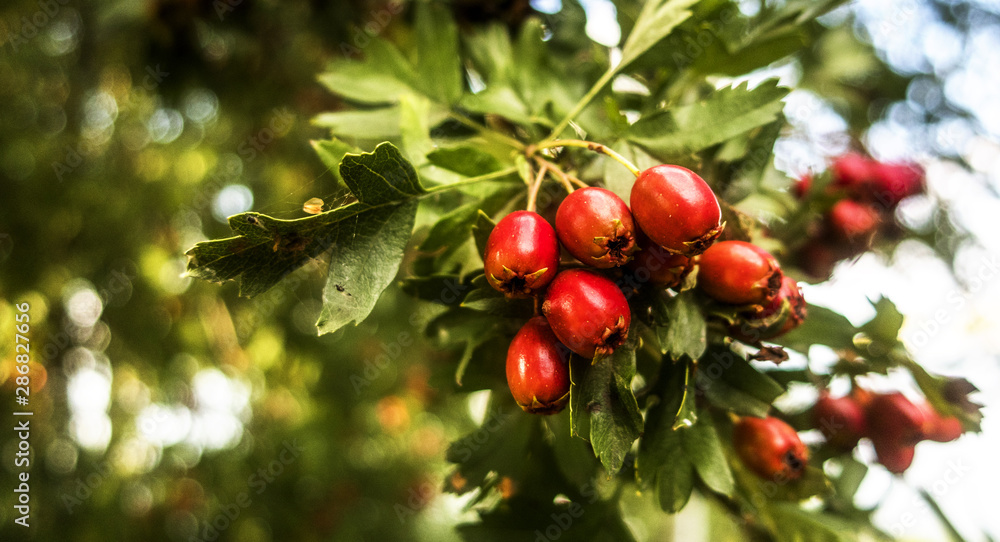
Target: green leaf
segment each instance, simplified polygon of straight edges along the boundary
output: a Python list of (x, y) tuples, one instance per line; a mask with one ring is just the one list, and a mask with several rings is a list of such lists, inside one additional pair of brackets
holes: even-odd
[(326, 72), (318, 77), (319, 82), (332, 92), (354, 102), (373, 105), (398, 103), (401, 95), (412, 91), (416, 77), (413, 68), (396, 47), (384, 40), (375, 38), (365, 48), (363, 60), (342, 60), (331, 63)]
[(462, 95), (463, 84), (458, 43), (458, 29), (447, 6), (439, 2), (419, 2), (416, 7), (416, 16), (415, 27), (417, 40), (416, 47), (418, 53), (417, 70), (423, 86), (429, 96), (441, 102), (448, 104), (455, 104)]
[(697, 303), (694, 292), (689, 290), (664, 301), (659, 308), (657, 332), (663, 354), (669, 354), (674, 361), (684, 358), (694, 360), (700, 358), (704, 353), (707, 346), (707, 323)]
[(418, 202), (413, 201), (397, 205), (380, 208), (366, 215), (363, 220), (346, 223), (331, 233), (334, 243), (330, 258), (327, 282), (323, 292), (323, 306), (316, 325), (320, 334), (331, 333), (352, 322), (359, 323), (369, 315), (382, 292), (394, 279), (413, 229)]
[(332, 138), (329, 140), (315, 140), (310, 142), (315, 151), (326, 168), (333, 174), (340, 184), (345, 184), (340, 172), (339, 166), (345, 155), (360, 152), (357, 148), (342, 141), (336, 138)]
[(692, 13), (688, 8), (695, 4), (698, 0), (647, 0), (637, 20), (622, 49), (622, 58), (618, 66), (619, 71), (635, 60), (668, 35), (677, 26), (690, 17)]
[(807, 308), (807, 317), (801, 325), (786, 334), (772, 340), (776, 343), (807, 354), (809, 347), (814, 344), (824, 345), (836, 349), (848, 349), (853, 347), (854, 336), (858, 333), (858, 329), (845, 317), (836, 311), (820, 306), (809, 304)]
[(532, 416), (525, 414), (514, 402), (508, 393), (492, 392), (482, 427), (451, 444), (446, 453), (446, 458), (449, 462), (457, 464), (457, 469), (468, 482), (466, 491), (474, 489), (482, 485), (488, 474), (494, 472), (503, 475), (515, 476), (530, 467), (530, 461), (524, 461), (532, 434), (537, 427), (537, 420)]
[(348, 186), (361, 203), (373, 206), (408, 200), (425, 192), (412, 165), (406, 160), (391, 143), (382, 143), (371, 153), (346, 155), (340, 166), (340, 172)]
[(636, 478), (641, 487), (650, 487), (655, 489), (660, 507), (671, 514), (682, 509), (689, 499), (694, 483), (694, 468), (690, 458), (684, 449), (683, 436), (691, 428), (674, 429), (675, 415), (681, 405), (681, 392), (685, 386), (686, 364), (670, 364), (663, 366), (655, 398), (659, 400), (650, 409), (647, 415), (645, 436), (640, 440), (636, 468)]
[(711, 347), (699, 362), (699, 369), (696, 375), (698, 387), (714, 405), (730, 410), (738, 414), (765, 417), (768, 413), (772, 401), (784, 392), (784, 388), (771, 378), (755, 369), (744, 359), (725, 348)]
[(490, 194), (480, 201), (473, 201), (457, 208), (441, 217), (432, 227), (428, 235), (418, 248), (421, 252), (434, 254), (436, 259), (442, 260), (470, 240), (470, 232), (473, 225), (480, 219), (480, 213), (492, 214), (497, 212), (517, 193), (522, 189), (520, 184), (494, 184), (489, 189)]
[(710, 413), (703, 408), (697, 418), (697, 422), (691, 428), (682, 431), (684, 449), (700, 478), (712, 490), (731, 497), (735, 490), (735, 482)]
[(697, 398), (697, 391), (695, 387), (695, 380), (690, 376), (694, 370), (693, 363), (685, 363), (683, 387), (681, 391), (681, 401), (671, 428), (675, 430), (693, 426), (698, 421), (698, 415), (696, 410)]
[(431, 103), (427, 98), (416, 94), (406, 94), (401, 97), (400, 104), (400, 137), (403, 150), (407, 156), (414, 164), (421, 165), (427, 161), (426, 156), (435, 146), (430, 134), (431, 128)]
[(534, 312), (533, 301), (525, 299), (508, 299), (500, 292), (491, 287), (486, 281), (484, 276), (480, 275), (473, 282), (475, 289), (470, 291), (461, 304), (463, 308), (479, 311), (498, 316), (530, 318)]
[(571, 412), (571, 425), (575, 435), (584, 435), (580, 425), (590, 422), (586, 430), (595, 453), (610, 475), (620, 470), (633, 443), (641, 434), (643, 424), (636, 399), (630, 386), (635, 373), (635, 353), (633, 344), (627, 343), (617, 348), (610, 356), (597, 355), (591, 366), (584, 371), (579, 370), (586, 366), (586, 361), (571, 361), (572, 379), (570, 404)]
[(477, 148), (469, 146), (454, 147), (437, 149), (427, 155), (428, 160), (434, 165), (460, 174), (469, 177), (484, 175), (500, 170), (504, 167), (495, 157)]
[[(630, 201), (631, 189), (637, 177), (615, 160), (604, 157), (604, 172), (603, 176), (605, 187), (613, 192), (626, 202)], [(661, 162), (650, 156), (640, 148), (624, 140), (619, 140), (610, 146), (641, 170), (660, 164)]]
[(495, 225), (491, 218), (485, 213), (480, 210), (477, 215), (476, 221), (472, 228), (478, 254), (482, 257), (485, 255), (487, 241)]
[(633, 124), (629, 132), (628, 139), (638, 144), (658, 158), (673, 157), (693, 153), (728, 140), (753, 129), (773, 122), (781, 113), (783, 106), (782, 100), (790, 89), (779, 87), (776, 78), (763, 82), (751, 91), (746, 83), (736, 87), (720, 89), (701, 102), (673, 108), (647, 116)]
[(894, 345), (898, 343), (898, 335), (902, 325), (904, 317), (898, 310), (893, 302), (887, 298), (882, 297), (876, 302), (872, 303), (873, 307), (876, 311), (876, 315), (873, 319), (861, 326), (860, 330), (867, 334), (871, 339), (881, 342), (888, 346)]
[(400, 110), (398, 106), (393, 106), (367, 110), (356, 110), (322, 113), (311, 119), (314, 125), (329, 129), (335, 135), (346, 138), (369, 140), (385, 140), (399, 137), (400, 131)]

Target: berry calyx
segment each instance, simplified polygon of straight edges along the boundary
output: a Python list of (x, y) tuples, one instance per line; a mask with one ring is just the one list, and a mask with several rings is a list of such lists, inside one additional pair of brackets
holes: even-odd
[(698, 286), (711, 297), (722, 302), (737, 305), (765, 305), (775, 298), (782, 284), (782, 275), (779, 265), (773, 256), (763, 249), (744, 241), (723, 241), (712, 246), (699, 257)]
[(738, 455), (748, 468), (763, 478), (774, 480), (792, 480), (800, 478), (805, 470), (809, 455), (808, 450), (792, 427), (776, 417), (758, 418), (748, 416), (740, 419), (733, 427), (733, 445)]
[(641, 285), (647, 283), (658, 287), (671, 288), (679, 286), (691, 269), (692, 263), (690, 259), (684, 255), (671, 253), (654, 243), (640, 231), (637, 235), (637, 243), (640, 249), (628, 265), (636, 279)]
[(694, 172), (680, 166), (670, 165), (659, 165), (641, 172), (633, 185), (630, 197), (630, 204), (634, 218), (644, 233), (657, 244), (670, 252), (691, 256), (704, 252), (720, 236), (724, 226), (721, 222), (721, 210), (718, 200), (706, 182)]
[(616, 284), (603, 276), (589, 270), (575, 269), (561, 272), (548, 288), (542, 310), (557, 338), (572, 351), (590, 359), (597, 354), (608, 355), (627, 339), (631, 318), (628, 302)]
[(867, 204), (848, 199), (844, 199), (837, 202), (830, 210), (827, 219), (830, 232), (836, 239), (850, 243), (862, 243), (867, 242), (877, 229), (881, 218), (877, 210)]
[(544, 317), (536, 316), (527, 321), (515, 336), (509, 346), (506, 361), (506, 371), (508, 386), (518, 405), (526, 412), (537, 414), (554, 414), (563, 410), (569, 398), (570, 382), (568, 360), (570, 351), (558, 341)]
[(633, 254), (638, 250), (635, 237), (636, 229), (631, 212), (625, 202), (609, 190), (597, 187), (589, 187), (576, 190), (566, 197), (559, 207), (555, 219), (556, 232), (560, 242), (572, 255), (585, 264), (599, 268), (609, 268), (623, 265), (631, 259)]
[(844, 450), (849, 450), (855, 447), (862, 436), (866, 434), (865, 412), (862, 406), (850, 396), (835, 398), (823, 390), (812, 411), (814, 426), (818, 428), (831, 446)]
[(558, 271), (559, 247), (555, 232), (551, 225), (536, 213), (528, 211), (518, 211), (509, 214), (499, 221), (488, 238), (484, 257), (485, 275), (491, 286), (511, 298), (524, 298), (536, 295), (555, 277)]

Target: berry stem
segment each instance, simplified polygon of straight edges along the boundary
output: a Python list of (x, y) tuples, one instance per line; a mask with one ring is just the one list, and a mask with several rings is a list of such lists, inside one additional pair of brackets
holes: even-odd
[(517, 167), (512, 167), (487, 174), (469, 178), (453, 183), (433, 187), (425, 190), (425, 195), (429, 195), (483, 182), (505, 177), (517, 173)]
[(614, 68), (609, 68), (608, 70), (574, 106), (571, 111), (567, 114), (551, 132), (549, 136), (550, 139), (557, 137), (569, 126), (570, 122), (584, 110), (590, 103), (611, 81), (618, 71)]
[(563, 170), (553, 163), (536, 156), (535, 159), (539, 166), (546, 169), (550, 172), (554, 174), (555, 178), (561, 183), (568, 193), (574, 192), (573, 183), (580, 187), (586, 187), (587, 185), (578, 179), (564, 172)]
[(634, 175), (638, 178), (640, 171), (638, 168), (622, 155), (604, 145), (588, 141), (572, 139), (565, 139), (561, 140), (555, 140), (539, 143), (527, 149), (531, 152), (535, 150), (558, 147), (573, 147), (584, 148), (600, 154), (606, 155), (625, 166)]
[(534, 180), (529, 189), (526, 209), (531, 212), (536, 212), (537, 197), (541, 184), (544, 179), (547, 169), (546, 165), (542, 164)]

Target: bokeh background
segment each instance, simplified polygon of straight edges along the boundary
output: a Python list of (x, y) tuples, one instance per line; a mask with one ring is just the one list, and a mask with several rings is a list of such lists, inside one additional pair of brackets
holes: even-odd
[[(451, 394), (451, 370), (462, 353), (436, 348), (421, 329), (434, 311), (390, 288), (365, 324), (316, 338), (324, 264), (315, 261), (257, 299), (238, 298), (236, 286), (206, 284), (183, 277), (184, 251), (196, 242), (229, 234), (224, 217), (250, 209), (285, 218), (302, 216), (302, 203), (315, 196), (335, 204), (343, 195), (308, 143), (326, 134), (309, 123), (312, 116), (341, 107), (314, 77), (364, 31), (391, 34), (399, 20), (383, 20), (381, 6), (365, 1), (249, 0), (7, 0), (0, 8), (0, 325), (0, 418), (13, 419), (13, 303), (30, 303), (32, 352), (32, 526), (28, 533), (36, 540), (188, 540), (225, 509), (237, 511), (220, 537), (231, 540), (456, 540), (453, 525), (476, 518), (458, 497), (442, 494), (447, 443), (473, 430), (486, 414), (483, 394)], [(858, 324), (874, 315), (869, 300), (885, 294), (907, 315), (901, 334), (917, 361), (936, 373), (966, 376), (983, 391), (984, 433), (922, 450), (904, 479), (872, 467), (856, 497), (860, 506), (882, 505), (875, 522), (888, 532), (913, 540), (941, 540), (946, 534), (916, 492), (922, 488), (932, 493), (967, 541), (1000, 539), (997, 400), (1000, 395), (1000, 238), (995, 233), (1000, 183), (1000, 1), (887, 0), (851, 3), (821, 18), (828, 35), (802, 57), (747, 76), (753, 81), (777, 74), (796, 89), (786, 101), (790, 126), (776, 147), (776, 165), (791, 176), (822, 169), (857, 138), (879, 159), (915, 159), (928, 170), (928, 194), (907, 200), (897, 212), (905, 224), (926, 234), (887, 255), (870, 254), (838, 266), (832, 281), (804, 288), (809, 301), (841, 311)], [(621, 41), (611, 1), (454, 1), (455, 12), (465, 25), (500, 19), (511, 24), (531, 13), (547, 18), (586, 17), (590, 39), (611, 47)], [(735, 535), (698, 500), (672, 519), (643, 499), (625, 498), (626, 518), (640, 540), (721, 540)], [(15, 434), (0, 430), (0, 540), (18, 540), (26, 533), (13, 525)], [(803, 81), (796, 64), (813, 58), (836, 59), (826, 79)], [(814, 346), (807, 362), (822, 368), (836, 360), (833, 353)], [(860, 134), (845, 110), (875, 123)], [(908, 386), (908, 382), (875, 380), (871, 387)], [(745, 0), (739, 9), (751, 16), (761, 5)], [(792, 392), (783, 400), (790, 405), (811, 400)]]

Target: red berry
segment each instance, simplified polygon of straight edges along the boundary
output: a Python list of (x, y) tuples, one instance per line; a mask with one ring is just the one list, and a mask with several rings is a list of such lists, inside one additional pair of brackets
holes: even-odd
[(537, 316), (530, 319), (516, 334), (509, 347), (506, 360), (506, 370), (508, 385), (514, 398), (520, 407), (527, 412), (539, 414), (554, 414), (560, 412), (568, 401), (570, 387), (569, 368), (568, 364), (569, 352), (557, 339), (544, 317)]
[(763, 249), (744, 241), (723, 241), (709, 248), (699, 258), (698, 286), (711, 297), (722, 302), (739, 305), (753, 304), (762, 305), (773, 300), (781, 285), (782, 275), (779, 265), (772, 255)]
[(852, 243), (863, 243), (868, 241), (875, 232), (880, 222), (880, 215), (878, 211), (867, 204), (848, 199), (838, 201), (831, 209), (827, 217), (830, 232), (836, 240)]
[(894, 208), (902, 199), (923, 192), (924, 188), (924, 172), (919, 165), (908, 163), (875, 163), (874, 172), (870, 187), (872, 197), (878, 202), (890, 208)]
[(833, 181), (836, 186), (845, 187), (854, 187), (866, 184), (875, 178), (875, 162), (869, 158), (857, 153), (847, 153), (835, 159), (832, 165)]
[(873, 442), (877, 456), (878, 462), (883, 465), (886, 469), (895, 474), (901, 474), (907, 470), (912, 463), (915, 452), (915, 445), (898, 444), (893, 442), (882, 439), (873, 439)]
[(741, 325), (730, 327), (730, 334), (737, 339), (750, 343), (755, 343), (761, 340), (775, 338), (801, 325), (807, 315), (807, 307), (806, 302), (797, 283), (789, 277), (784, 276), (778, 293), (771, 302), (754, 310), (743, 314), (744, 319)]
[(782, 420), (772, 417), (763, 418), (743, 417), (735, 425), (733, 431), (733, 445), (741, 460), (754, 472), (763, 478), (775, 480), (793, 480), (801, 477), (805, 469), (809, 454), (807, 449), (794, 429)]
[(631, 259), (633, 253), (637, 251), (634, 220), (626, 203), (611, 191), (597, 187), (588, 187), (575, 191), (565, 198), (558, 208), (555, 221), (556, 229), (559, 240), (572, 255), (585, 264), (599, 268), (609, 268), (623, 265)]
[(671, 252), (690, 256), (701, 253), (713, 243), (722, 232), (721, 211), (717, 198), (708, 185), (700, 176), (683, 167), (671, 165), (659, 165), (643, 171), (636, 180), (631, 192), (630, 201), (633, 215), (640, 228), (657, 244)]
[(596, 354), (609, 354), (626, 340), (631, 318), (629, 306), (625, 297), (614, 282), (592, 271), (580, 269), (564, 271), (557, 276), (548, 289), (542, 308), (557, 338), (572, 351), (590, 359)]
[(855, 447), (862, 436), (866, 434), (865, 414), (861, 405), (850, 396), (835, 398), (831, 397), (828, 392), (824, 391), (813, 408), (813, 423), (823, 434), (830, 445), (845, 450), (849, 450)]
[(796, 197), (798, 199), (803, 199), (809, 192), (812, 186), (813, 178), (811, 174), (807, 173), (799, 178), (792, 186), (792, 192)]
[(898, 446), (913, 446), (924, 438), (923, 428), (927, 420), (927, 413), (900, 393), (895, 392), (887, 394), (877, 394), (872, 397), (866, 408), (866, 421), (869, 431), (869, 435), (876, 444), (881, 441)]
[(637, 235), (637, 242), (640, 249), (628, 265), (636, 279), (640, 283), (648, 283), (658, 287), (672, 288), (678, 286), (691, 269), (691, 262), (689, 258), (680, 254), (672, 254), (654, 243), (640, 231)]
[(931, 423), (925, 425), (924, 431), (926, 440), (941, 442), (950, 442), (958, 439), (964, 432), (964, 428), (960, 420), (953, 416), (941, 416), (935, 413)]
[(491, 286), (511, 298), (524, 298), (538, 294), (556, 275), (558, 270), (559, 250), (555, 232), (551, 225), (536, 213), (528, 211), (518, 211), (505, 216), (495, 227), (488, 238), (484, 260), (486, 277)]

